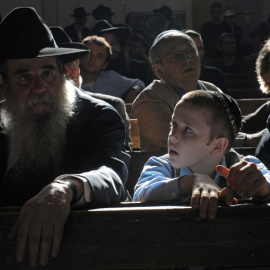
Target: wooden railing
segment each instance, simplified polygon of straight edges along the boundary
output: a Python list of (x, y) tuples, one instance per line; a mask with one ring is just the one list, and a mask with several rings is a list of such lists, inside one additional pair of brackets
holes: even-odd
[[(35, 269), (52, 270), (72, 270), (77, 269), (81, 270), (120, 269), (166, 269), (182, 267), (227, 267), (218, 269), (231, 269), (259, 270), (270, 269), (270, 259), (269, 255), (270, 245), (270, 205), (247, 201), (242, 201), (238, 204), (233, 206), (220, 206), (218, 210), (216, 220), (200, 219), (198, 210), (192, 210), (189, 206), (185, 206), (174, 203), (159, 204), (125, 203), (109, 208), (72, 211), (67, 222), (59, 256), (55, 259), (50, 258), (48, 266), (39, 267)], [(6, 234), (10, 231), (18, 216), (18, 211), (11, 209), (0, 209), (0, 270), (15, 270), (33, 269), (28, 266), (28, 259), (21, 263), (17, 263), (14, 258), (15, 242), (9, 242), (5, 240)]]

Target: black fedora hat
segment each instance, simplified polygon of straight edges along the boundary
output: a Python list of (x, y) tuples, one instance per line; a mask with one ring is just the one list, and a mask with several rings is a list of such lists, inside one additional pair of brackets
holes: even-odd
[(113, 16), (115, 13), (111, 11), (112, 10), (108, 7), (106, 7), (102, 4), (97, 7), (97, 8), (92, 11), (92, 14), (95, 19), (96, 20), (100, 20)]
[(79, 7), (73, 10), (73, 14), (69, 15), (72, 17), (78, 18), (81, 17), (89, 16), (90, 14), (86, 12), (84, 7)]
[[(88, 46), (82, 43), (78, 42), (73, 42), (72, 40), (62, 27), (56, 26), (53, 26), (49, 27), (53, 35), (55, 41), (58, 47), (67, 48), (77, 49), (86, 50), (90, 51), (89, 50)], [(69, 61), (68, 56), (63, 60), (66, 60), (62, 62), (65, 64), (66, 63), (73, 62), (71, 61), (73, 60)], [(84, 55), (80, 60), (82, 61), (87, 55)]]
[(111, 33), (115, 34), (120, 41), (120, 42), (125, 43), (125, 42), (129, 37), (131, 34), (130, 30), (126, 27), (115, 27), (105, 20), (99, 20), (91, 30), (92, 35), (102, 36), (103, 34), (107, 33)]
[(58, 26), (52, 26), (48, 28), (51, 30), (55, 41), (58, 46), (58, 47), (69, 48), (80, 49), (85, 50), (89, 50), (89, 49), (85, 44), (78, 42), (73, 42), (69, 35), (68, 35), (62, 27)]
[(81, 57), (89, 52), (89, 50), (76, 49), (70, 48), (58, 47), (49, 28), (33, 7), (20, 7), (14, 9), (7, 15), (3, 19), (0, 25), (0, 60), (30, 58), (36, 58), (58, 56), (65, 63), (67, 59), (72, 61)]

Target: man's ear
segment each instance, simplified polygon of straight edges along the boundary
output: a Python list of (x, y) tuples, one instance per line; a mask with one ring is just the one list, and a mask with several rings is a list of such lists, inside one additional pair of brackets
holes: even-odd
[(163, 73), (162, 72), (159, 64), (154, 64), (153, 67), (153, 69), (155, 73), (158, 78), (163, 79)]
[(227, 138), (225, 137), (219, 137), (218, 139), (217, 137), (213, 143), (213, 147), (211, 151), (211, 154), (215, 155), (218, 154), (223, 153), (226, 149), (228, 145), (228, 143), (229, 143)]

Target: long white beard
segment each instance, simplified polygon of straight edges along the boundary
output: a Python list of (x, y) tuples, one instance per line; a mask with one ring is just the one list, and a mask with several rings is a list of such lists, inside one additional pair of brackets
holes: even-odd
[[(7, 172), (11, 168), (20, 174), (20, 170), (27, 171), (40, 170), (56, 168), (61, 161), (62, 150), (66, 141), (66, 127), (69, 120), (74, 113), (73, 111), (76, 98), (74, 87), (68, 82), (64, 82), (62, 90), (56, 98), (52, 98), (48, 93), (38, 94), (32, 95), (27, 104), (21, 104), (8, 95), (1, 112), (1, 119), (10, 141), (10, 147)], [(49, 102), (49, 106), (33, 113), (30, 109), (32, 105), (41, 101)]]

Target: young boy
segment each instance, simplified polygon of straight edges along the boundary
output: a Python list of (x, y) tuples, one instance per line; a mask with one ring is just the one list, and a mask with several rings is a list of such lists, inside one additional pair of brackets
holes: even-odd
[(191, 208), (197, 208), (200, 202), (200, 217), (205, 218), (214, 218), (218, 207), (218, 199), (225, 199), (226, 203), (231, 204), (235, 199), (235, 194), (244, 198), (255, 197), (264, 201), (270, 199), (270, 174), (266, 167), (256, 158), (252, 156), (243, 157), (230, 148), (234, 139), (241, 127), (241, 112), (235, 100), (226, 94), (211, 91), (195, 90), (185, 94), (177, 104), (172, 117), (172, 124), (168, 139), (168, 154), (160, 157), (153, 157), (148, 160), (135, 187), (134, 201), (163, 201), (177, 199), (184, 201), (191, 198)]

